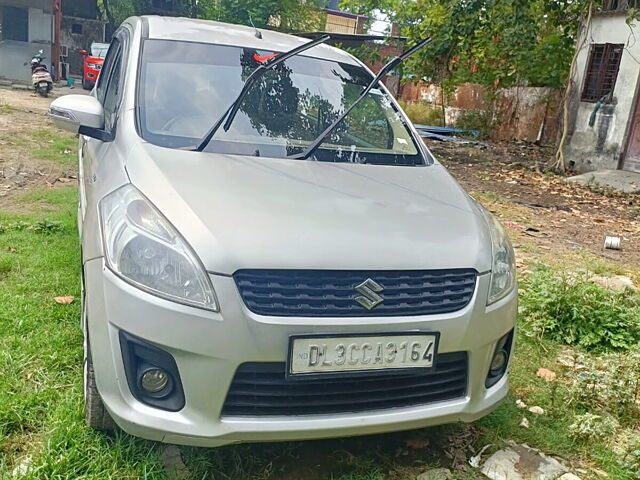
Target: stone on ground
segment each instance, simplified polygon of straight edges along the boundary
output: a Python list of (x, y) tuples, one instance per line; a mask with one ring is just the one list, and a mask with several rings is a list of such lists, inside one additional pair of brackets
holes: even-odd
[(29, 472), (32, 460), (28, 456), (23, 458), (19, 464), (13, 469), (12, 474), (13, 477), (17, 477), (19, 478), (24, 476)]
[(598, 275), (593, 275), (590, 279), (592, 283), (596, 284), (604, 288), (616, 291), (622, 291), (628, 288), (634, 290), (638, 289), (631, 278), (623, 275), (616, 275), (611, 277), (607, 277)]
[(447, 468), (437, 468), (435, 469), (431, 469), (417, 476), (416, 480), (448, 480), (452, 479), (452, 475), (451, 471)]
[(558, 478), (558, 480), (581, 480), (581, 478), (576, 475), (572, 473), (567, 473)]
[(497, 452), (487, 459), (482, 469), (482, 473), (492, 480), (555, 480), (568, 470), (558, 461), (523, 445), (516, 445)]
[(576, 183), (587, 186), (591, 185), (596, 186), (603, 186), (626, 193), (640, 193), (640, 174), (632, 172), (620, 170), (608, 170), (598, 170), (567, 178), (566, 181)]

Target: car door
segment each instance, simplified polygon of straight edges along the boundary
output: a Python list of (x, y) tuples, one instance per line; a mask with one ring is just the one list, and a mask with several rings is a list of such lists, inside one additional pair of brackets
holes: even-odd
[[(129, 43), (128, 31), (123, 29), (116, 33), (107, 53), (101, 74), (95, 89), (91, 94), (95, 96), (103, 106), (105, 122), (104, 130), (115, 136), (119, 108), (121, 102), (124, 79), (124, 64)], [(99, 200), (94, 197), (96, 189), (96, 183), (100, 181), (100, 167), (107, 158), (109, 150), (114, 147), (114, 142), (105, 142), (81, 134), (80, 139), (79, 165), (80, 203), (79, 222), (81, 235), (87, 207), (91, 208)]]

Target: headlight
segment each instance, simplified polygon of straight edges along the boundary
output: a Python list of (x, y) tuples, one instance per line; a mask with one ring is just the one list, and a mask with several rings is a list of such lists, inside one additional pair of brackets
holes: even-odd
[(100, 203), (101, 222), (106, 261), (109, 268), (123, 279), (137, 287), (155, 295), (180, 303), (215, 311), (218, 307), (211, 283), (202, 265), (195, 254), (174, 228), (150, 202), (133, 185), (126, 185), (104, 197)]
[(511, 292), (515, 285), (516, 281), (515, 255), (510, 241), (502, 226), (488, 210), (481, 206), (480, 207), (486, 219), (490, 230), (492, 246), (492, 260), (491, 277), (487, 306), (499, 300)]
[(88, 61), (87, 65), (89, 68), (96, 69), (96, 64), (94, 63), (89, 63)]

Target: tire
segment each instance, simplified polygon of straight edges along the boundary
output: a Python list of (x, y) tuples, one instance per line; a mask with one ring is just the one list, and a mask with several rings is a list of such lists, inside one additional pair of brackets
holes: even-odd
[(48, 89), (45, 87), (42, 87), (38, 88), (38, 94), (43, 97), (46, 98), (48, 97)]
[(84, 327), (84, 373), (84, 393), (85, 415), (85, 424), (91, 428), (97, 430), (107, 432), (113, 431), (116, 427), (115, 423), (106, 409), (98, 391), (95, 379), (95, 374), (92, 361), (90, 345), (84, 305), (84, 295), (82, 312)]

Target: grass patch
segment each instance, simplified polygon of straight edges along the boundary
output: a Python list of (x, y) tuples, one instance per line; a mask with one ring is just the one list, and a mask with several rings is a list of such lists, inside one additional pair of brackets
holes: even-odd
[(3, 104), (5, 103), (1, 104), (0, 105), (0, 114), (8, 114), (13, 113), (16, 109), (10, 105), (8, 104)]
[(40, 159), (53, 161), (64, 166), (73, 167), (77, 164), (77, 139), (63, 136), (56, 132), (46, 129), (40, 129), (33, 132), (33, 136), (39, 145), (38, 147), (31, 150), (31, 155), (36, 158)]

